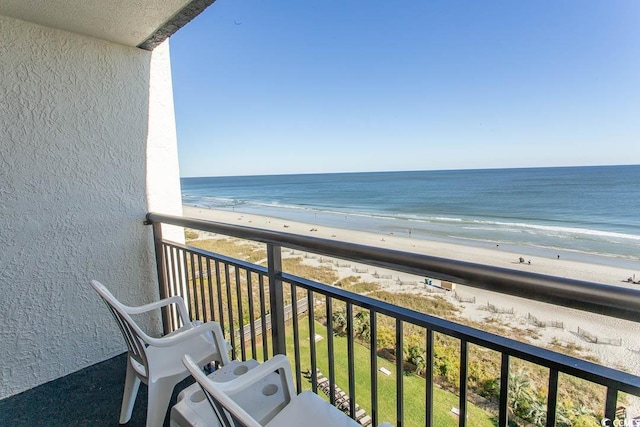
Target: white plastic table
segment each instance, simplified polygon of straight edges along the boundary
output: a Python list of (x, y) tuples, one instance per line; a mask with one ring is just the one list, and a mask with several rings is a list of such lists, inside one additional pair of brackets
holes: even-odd
[[(214, 412), (199, 385), (195, 383), (185, 389), (178, 395), (177, 402), (171, 410), (170, 427), (216, 427), (220, 425)], [(259, 383), (255, 387), (243, 394), (234, 398), (239, 405), (245, 408), (257, 420), (269, 419), (285, 406), (285, 399), (284, 392), (281, 387), (272, 388), (273, 392), (266, 395), (262, 391), (264, 386), (274, 383), (280, 383), (278, 373), (273, 373)], [(252, 359), (242, 362), (235, 360), (208, 375), (213, 382), (227, 382), (237, 377), (260, 365), (257, 361)]]
[(298, 427), (302, 426), (307, 427), (361, 427), (361, 425), (311, 391), (305, 391), (298, 395), (268, 423), (265, 427)]

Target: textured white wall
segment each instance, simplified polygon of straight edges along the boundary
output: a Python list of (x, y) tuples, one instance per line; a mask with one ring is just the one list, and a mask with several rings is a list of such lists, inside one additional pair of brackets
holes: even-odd
[[(150, 80), (152, 55), (147, 52), (51, 29), (0, 16), (0, 248), (0, 399), (121, 353), (125, 346), (112, 318), (89, 284), (91, 278), (101, 280), (123, 303), (136, 304), (152, 301), (157, 295), (151, 228), (142, 224), (148, 204), (161, 197), (177, 198), (175, 186), (168, 194), (158, 195), (157, 188), (146, 191), (147, 145), (165, 145), (157, 151), (169, 157), (171, 138), (148, 137), (150, 88), (166, 89), (167, 69), (153, 85)], [(170, 173), (178, 173), (176, 157)], [(168, 58), (164, 58), (159, 67), (168, 67)], [(153, 114), (167, 114), (162, 108)]]
[[(147, 199), (149, 211), (177, 215), (183, 215), (181, 196), (177, 143), (169, 49), (169, 41), (165, 42), (152, 51), (150, 82), (148, 132), (147, 165)], [(162, 225), (163, 237), (184, 244), (184, 229), (178, 226)]]

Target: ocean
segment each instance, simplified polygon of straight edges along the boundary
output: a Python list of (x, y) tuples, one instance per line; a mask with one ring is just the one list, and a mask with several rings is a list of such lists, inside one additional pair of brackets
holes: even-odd
[(181, 182), (183, 204), (188, 205), (258, 214), (321, 225), (387, 234), (391, 233), (437, 241), (484, 247), (497, 247), (530, 256), (558, 257), (640, 270), (640, 165), (628, 166), (609, 166), (385, 172), (183, 178)]

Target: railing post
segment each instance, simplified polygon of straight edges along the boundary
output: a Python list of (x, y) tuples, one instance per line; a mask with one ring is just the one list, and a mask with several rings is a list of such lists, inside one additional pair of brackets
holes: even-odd
[(282, 262), (281, 247), (277, 245), (267, 244), (268, 275), (272, 337), (273, 354), (286, 354), (285, 326), (284, 313), (284, 302), (282, 282), (278, 277), (282, 274)]
[(509, 355), (506, 353), (502, 353), (501, 360), (500, 388), (499, 403), (499, 408), (498, 427), (508, 427), (509, 424), (508, 419), (508, 396), (510, 361)]
[[(151, 222), (147, 220), (146, 224), (152, 224), (157, 272), (160, 299), (167, 298), (169, 294), (168, 289), (168, 284), (165, 275), (165, 268), (162, 231), (162, 224), (158, 222)], [(171, 315), (168, 307), (163, 307), (161, 310), (162, 314), (163, 328), (164, 333), (167, 334), (171, 332)]]
[(611, 421), (610, 425), (613, 425), (613, 422), (616, 418), (617, 401), (618, 395), (618, 390), (610, 386), (606, 390), (605, 414), (605, 419), (609, 419)]

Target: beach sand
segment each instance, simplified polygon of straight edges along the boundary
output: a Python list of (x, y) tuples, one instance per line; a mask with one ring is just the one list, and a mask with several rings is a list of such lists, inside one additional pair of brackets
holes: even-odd
[[(546, 346), (555, 339), (564, 345), (572, 343), (581, 347), (583, 355), (591, 355), (597, 357), (603, 365), (640, 375), (640, 323), (627, 321), (492, 292), (457, 284), (457, 293), (464, 297), (476, 297), (476, 303), (459, 303), (449, 291), (444, 297), (461, 308), (461, 315), (466, 318), (481, 322), (490, 317), (496, 318), (514, 328), (526, 329), (534, 328), (540, 336), (530, 342), (535, 345)], [(220, 222), (329, 239), (428, 255), (518, 270), (636, 289), (640, 287), (625, 281), (628, 277), (639, 276), (640, 271), (632, 271), (602, 264), (576, 262), (556, 258), (526, 257), (526, 263), (519, 263), (520, 254), (503, 251), (494, 244), (487, 244), (486, 248), (436, 242), (396, 235), (365, 232), (329, 227), (231, 211), (214, 210), (189, 206), (183, 206), (185, 216), (205, 219)], [(387, 291), (425, 293), (424, 278), (370, 267), (367, 273), (359, 273), (363, 281), (376, 282)], [(589, 342), (578, 335), (578, 327), (600, 338), (622, 341), (619, 345), (597, 344)], [(563, 323), (564, 329), (550, 327), (534, 327), (526, 321), (529, 313), (542, 321), (555, 321)], [(493, 314), (486, 310), (488, 302), (499, 308), (513, 310), (513, 314)], [(630, 415), (640, 416), (640, 399), (631, 398)], [(337, 272), (343, 277), (354, 275), (351, 268), (342, 268)], [(373, 273), (382, 276), (392, 275), (393, 280), (374, 278)], [(320, 262), (311, 258), (309, 262)], [(368, 267), (363, 264), (362, 271)]]

